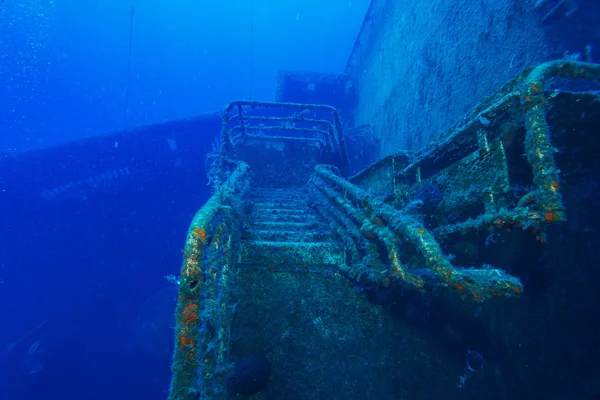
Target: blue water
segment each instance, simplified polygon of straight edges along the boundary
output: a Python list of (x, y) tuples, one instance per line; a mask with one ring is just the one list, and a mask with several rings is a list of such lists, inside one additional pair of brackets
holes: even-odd
[[(243, 99), (271, 101), (275, 98), (278, 72), (287, 70), (342, 74), (371, 0), (162, 0), (94, 0), (0, 0), (0, 400), (164, 399), (168, 396), (174, 337), (173, 312), (177, 295), (176, 278), (190, 221), (212, 192), (206, 176), (207, 156), (217, 148), (221, 125), (220, 112), (231, 101)], [(600, 37), (588, 34), (599, 22), (582, 15), (580, 28), (570, 19), (548, 22), (549, 36), (554, 42), (547, 59), (566, 58), (597, 62)], [(573, 191), (585, 197), (578, 205), (595, 211), (586, 222), (570, 217), (569, 226), (588, 241), (578, 239), (584, 259), (598, 260), (597, 232), (588, 223), (599, 219), (594, 204), (599, 189), (594, 179), (584, 179)], [(447, 380), (462, 390), (468, 378), (486, 370), (486, 377), (500, 375), (489, 360), (502, 357), (462, 346), (453, 354), (463, 376), (449, 374)], [(536, 321), (555, 318), (555, 299), (575, 298), (540, 272), (539, 287), (526, 286), (547, 314), (533, 316)], [(353, 173), (374, 161), (380, 144), (366, 144), (355, 137), (350, 165)], [(428, 325), (432, 319), (420, 297), (401, 294), (406, 304), (397, 313)], [(598, 354), (578, 347), (576, 337), (562, 352), (587, 375), (598, 369), (588, 358), (579, 365), (581, 354)], [(449, 342), (488, 343), (476, 330), (462, 337), (449, 325), (431, 325)], [(539, 0), (542, 12), (564, 2), (566, 12), (587, 0)], [(588, 290), (581, 303), (564, 300), (576, 309), (593, 308), (598, 296)], [(592, 341), (584, 313), (573, 317), (577, 329), (586, 330), (587, 343)], [(502, 374), (528, 370), (530, 365), (506, 363)], [(580, 393), (577, 380), (565, 382), (565, 393)], [(441, 202), (441, 195), (429, 187), (428, 203)], [(598, 163), (582, 168), (582, 175), (597, 173)], [(419, 78), (414, 87), (438, 79), (434, 75)], [(543, 369), (547, 360), (538, 357), (531, 368)], [(600, 392), (600, 384), (586, 388), (586, 393)], [(541, 386), (545, 382), (524, 382), (523, 387)], [(503, 4), (518, 9), (519, 2), (506, 0)], [(534, 265), (541, 270), (549, 252)], [(515, 64), (526, 58), (526, 52), (515, 55)], [(483, 308), (475, 308), (473, 321), (479, 317)], [(377, 53), (384, 59), (383, 49), (368, 49)], [(457, 390), (451, 398), (460, 398), (464, 392)], [(472, 398), (487, 398), (479, 392)]]
[[(0, 6), (0, 81), (7, 87), (0, 99), (0, 125), (5, 133), (0, 136), (0, 150), (21, 151), (97, 134), (221, 109), (232, 100), (251, 97), (260, 100), (273, 100), (277, 71), (282, 70), (300, 70), (324, 72), (342, 72), (369, 2), (365, 0), (295, 1), (256, 0), (252, 11), (252, 1), (214, 2), (141, 0), (130, 2), (111, 0), (87, 2), (72, 0), (5, 0)], [(129, 91), (130, 117), (126, 122), (127, 65), (129, 57), (130, 13), (133, 6), (134, 10)]]

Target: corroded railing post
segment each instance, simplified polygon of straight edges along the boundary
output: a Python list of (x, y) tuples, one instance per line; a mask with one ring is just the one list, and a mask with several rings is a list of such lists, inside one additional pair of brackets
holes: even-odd
[(241, 228), (236, 225), (235, 215), (236, 209), (249, 186), (249, 167), (244, 162), (234, 162), (236, 166), (226, 183), (218, 188), (211, 198), (195, 215), (190, 226), (184, 250), (184, 257), (179, 284), (179, 291), (176, 311), (175, 348), (172, 367), (172, 377), (169, 400), (215, 399), (226, 398), (228, 369), (229, 363), (227, 359), (229, 331), (231, 326), (232, 312), (231, 307), (227, 304), (232, 264), (232, 241)]
[(559, 172), (555, 164), (553, 154), (555, 150), (551, 144), (550, 129), (546, 120), (547, 100), (544, 91), (550, 78), (558, 77), (572, 79), (584, 79), (589, 80), (600, 79), (600, 65), (573, 61), (559, 60), (542, 64), (531, 71), (524, 82), (525, 87), (521, 99), (525, 116), (525, 123), (527, 132), (525, 144), (527, 158), (532, 167), (534, 176), (534, 183), (537, 187), (536, 202), (545, 222), (559, 222), (565, 219), (564, 207), (559, 190)]

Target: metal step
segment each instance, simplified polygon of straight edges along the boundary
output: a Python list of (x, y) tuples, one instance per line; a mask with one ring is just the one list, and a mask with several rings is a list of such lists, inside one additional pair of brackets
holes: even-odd
[(261, 202), (251, 201), (251, 210), (264, 211), (275, 209), (295, 210), (299, 210), (312, 211), (308, 206), (304, 200), (297, 199), (293, 200), (284, 200), (270, 199), (267, 201)]
[(275, 265), (288, 267), (331, 266), (338, 265), (344, 262), (344, 251), (341, 244), (332, 240), (332, 234), (327, 226), (322, 223), (320, 218), (314, 210), (310, 208), (306, 200), (306, 193), (300, 189), (267, 189), (255, 188), (250, 195), (251, 206), (246, 229), (242, 234), (242, 247), (239, 260), (239, 264), (260, 266), (271, 269)]
[(295, 217), (300, 216), (314, 216), (315, 214), (313, 210), (306, 208), (307, 209), (284, 208), (275, 208), (271, 209), (261, 208), (251, 209), (250, 215), (258, 218), (262, 216), (278, 215), (283, 217), (287, 216), (291, 216)]
[(300, 188), (253, 188), (251, 194), (253, 196), (273, 196), (298, 195), (306, 192)]
[(305, 243), (310, 242), (326, 242), (332, 240), (332, 235), (330, 231), (326, 230), (283, 230), (261, 229), (248, 229), (242, 235), (242, 239), (261, 241), (299, 242)]
[(263, 221), (258, 221), (248, 222), (249, 229), (265, 230), (269, 230), (290, 231), (290, 230), (303, 231), (319, 229), (326, 229), (326, 226), (320, 223), (315, 219), (314, 221), (300, 222), (295, 222)]
[(317, 217), (313, 214), (308, 212), (302, 213), (297, 213), (263, 212), (258, 213), (251, 213), (248, 219), (252, 224), (253, 221), (262, 222), (282, 222), (305, 223), (309, 223), (318, 222)]
[(345, 261), (343, 245), (338, 242), (314, 242), (310, 243), (269, 241), (243, 240), (242, 241), (239, 263), (246, 264), (257, 264), (264, 265), (268, 267), (277, 265), (298, 266), (339, 265)]

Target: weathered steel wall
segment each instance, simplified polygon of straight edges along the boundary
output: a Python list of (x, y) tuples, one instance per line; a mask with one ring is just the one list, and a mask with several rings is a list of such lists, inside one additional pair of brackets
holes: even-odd
[(496, 0), (466, 1), (374, 0), (368, 13), (345, 71), (353, 77), (358, 93), (354, 122), (356, 126), (368, 123), (372, 124), (374, 137), (381, 139), (381, 154), (386, 155), (401, 149), (417, 149), (433, 140), (464, 114), (515, 76), (526, 66), (537, 64), (547, 59), (547, 49), (539, 11), (534, 8), (535, 1)]

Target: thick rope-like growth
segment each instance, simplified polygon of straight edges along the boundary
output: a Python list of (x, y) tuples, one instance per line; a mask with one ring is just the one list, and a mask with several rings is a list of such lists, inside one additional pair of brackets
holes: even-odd
[(235, 168), (224, 185), (220, 186), (209, 200), (196, 214), (190, 226), (184, 250), (184, 260), (181, 270), (178, 299), (176, 310), (175, 348), (172, 367), (172, 377), (169, 400), (219, 399), (227, 397), (227, 378), (230, 371), (230, 364), (228, 360), (229, 339), (233, 311), (228, 302), (233, 266), (233, 244), (241, 229), (240, 216), (241, 201), (249, 187), (249, 167), (244, 162), (228, 162), (234, 164)]
[[(338, 210), (329, 212), (335, 215), (341, 215), (340, 221), (352, 220), (355, 226), (360, 226), (361, 235), (370, 241), (378, 240), (384, 243), (387, 249), (388, 257), (386, 271), (378, 271), (379, 276), (373, 280), (384, 286), (388, 286), (393, 280), (413, 290), (425, 290), (437, 287), (453, 288), (464, 296), (479, 301), (498, 296), (508, 297), (520, 294), (523, 288), (519, 280), (500, 269), (485, 268), (479, 269), (464, 269), (453, 266), (443, 254), (439, 245), (423, 225), (411, 216), (396, 209), (391, 206), (369, 196), (366, 192), (339, 176), (332, 166), (318, 165), (312, 183), (329, 202), (320, 206)], [(426, 269), (410, 269), (399, 262), (401, 248), (408, 245), (416, 247), (423, 258)], [(360, 248), (362, 243), (355, 243)]]

